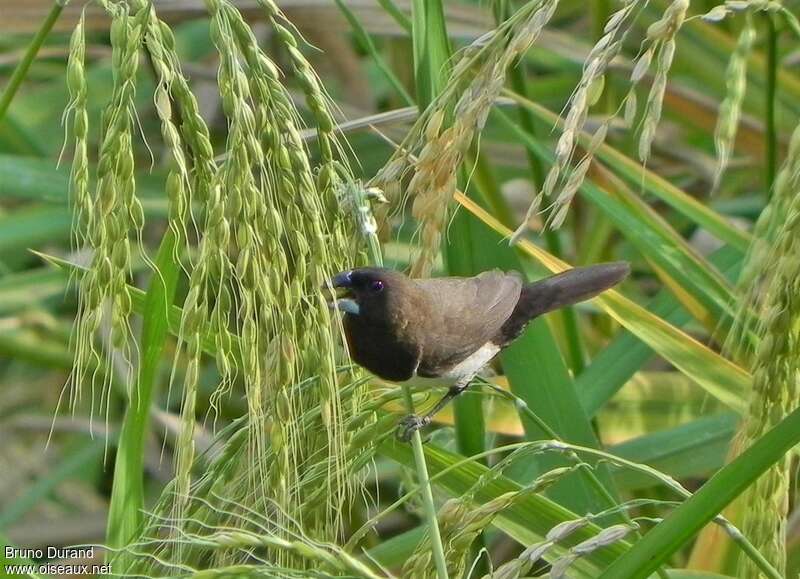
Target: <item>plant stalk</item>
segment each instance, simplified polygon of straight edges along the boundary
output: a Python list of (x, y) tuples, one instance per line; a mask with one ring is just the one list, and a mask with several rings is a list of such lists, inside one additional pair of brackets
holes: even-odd
[(400, 27), (408, 33), (412, 35), (412, 25), (410, 20), (406, 14), (400, 10), (398, 6), (391, 0), (376, 0), (381, 6), (395, 21)]
[(66, 3), (66, 0), (57, 0), (44, 20), (36, 34), (29, 44), (22, 59), (15, 68), (9, 81), (5, 89), (0, 97), (0, 121), (2, 121), (12, 101), (28, 72), (40, 49), (59, 17)]
[(767, 199), (771, 197), (773, 185), (777, 171), (777, 139), (776, 114), (778, 53), (778, 35), (774, 19), (770, 13), (764, 13), (767, 33), (766, 45), (767, 49), (767, 60), (766, 71), (767, 75), (765, 113), (765, 188)]
[[(426, 522), (430, 536), (432, 553), (439, 579), (448, 579), (447, 567), (440, 532), (438, 526), (437, 513), (433, 497), (431, 484), (427, 468), (421, 436), (418, 429), (413, 434), (411, 441), (417, 475), (423, 501)], [(402, 385), (403, 395), (409, 412), (414, 414), (414, 406), (411, 391), (408, 385)]]
[[(440, 92), (447, 79), (447, 62), (451, 55), (449, 39), (447, 35), (443, 6), (441, 0), (411, 0), (411, 25), (414, 69), (416, 84), (416, 100), (421, 115)], [(431, 551), (437, 572), (438, 579), (448, 579), (447, 567), (438, 524), (437, 516), (420, 433), (415, 430), (411, 440), (417, 474), (421, 488), (426, 520), (431, 541)], [(413, 413), (413, 401), (409, 387), (404, 384), (403, 391), (409, 412)]]
[[(449, 579), (441, 536), (438, 526), (437, 513), (434, 501), (420, 431), (416, 430), (410, 442), (413, 450), (416, 472), (423, 502), (426, 522), (431, 540), (432, 555), (436, 565), (438, 579)], [(356, 219), (366, 243), (370, 261), (377, 266), (383, 266), (383, 259), (379, 240), (375, 232), (374, 221), (370, 204), (365, 191), (362, 186), (354, 186), (351, 190), (354, 200)], [(402, 387), (403, 396), (409, 413), (414, 414), (414, 406), (411, 388), (405, 383)]]

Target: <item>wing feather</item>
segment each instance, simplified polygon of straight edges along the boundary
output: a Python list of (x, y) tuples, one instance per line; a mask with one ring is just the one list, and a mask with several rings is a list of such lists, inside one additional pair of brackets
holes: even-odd
[(457, 363), (476, 351), (494, 336), (510, 316), (519, 299), (523, 280), (518, 275), (505, 273), (499, 270), (491, 270), (471, 278), (439, 278), (416, 280), (417, 285), (426, 295), (431, 306), (431, 314), (427, 321), (428, 325), (419, 371), (422, 375), (427, 372), (436, 373), (437, 369)]

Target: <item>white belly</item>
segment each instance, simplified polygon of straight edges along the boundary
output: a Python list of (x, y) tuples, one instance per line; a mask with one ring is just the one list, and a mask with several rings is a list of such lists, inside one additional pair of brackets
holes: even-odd
[(498, 346), (490, 342), (488, 342), (470, 356), (439, 377), (434, 378), (415, 376), (407, 382), (412, 385), (425, 386), (450, 386), (463, 379), (471, 379), (495, 357), (500, 350)]
[(488, 342), (474, 353), (444, 374), (443, 377), (456, 381), (467, 376), (471, 377), (475, 375), (495, 357), (500, 350), (498, 346), (490, 342)]

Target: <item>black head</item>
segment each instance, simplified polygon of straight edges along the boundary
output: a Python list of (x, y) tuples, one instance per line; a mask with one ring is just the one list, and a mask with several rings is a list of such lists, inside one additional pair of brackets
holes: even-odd
[(404, 295), (413, 286), (413, 282), (403, 274), (390, 269), (370, 267), (344, 271), (333, 277), (330, 282), (331, 287), (341, 291), (335, 302), (335, 307), (350, 316), (357, 316), (365, 320), (384, 321), (392, 307), (404, 301)]

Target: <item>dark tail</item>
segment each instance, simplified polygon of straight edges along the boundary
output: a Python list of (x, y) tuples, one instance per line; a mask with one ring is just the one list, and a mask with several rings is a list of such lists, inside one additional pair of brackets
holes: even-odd
[(629, 264), (625, 262), (616, 262), (585, 267), (578, 267), (530, 284), (526, 284), (523, 288), (518, 307), (525, 305), (528, 312), (532, 318), (545, 313), (589, 299), (616, 285), (624, 279), (630, 272)]
[(629, 264), (624, 261), (575, 268), (536, 282), (524, 285), (518, 302), (512, 314), (506, 322), (500, 332), (505, 341), (510, 341), (520, 334), (529, 321), (545, 313), (589, 299), (616, 285), (624, 279), (630, 272)]

